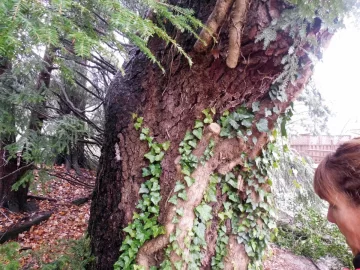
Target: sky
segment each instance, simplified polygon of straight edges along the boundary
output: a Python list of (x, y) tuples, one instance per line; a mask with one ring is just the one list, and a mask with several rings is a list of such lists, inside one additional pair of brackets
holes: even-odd
[(350, 130), (356, 128), (360, 129), (360, 39), (360, 27), (356, 28), (353, 24), (347, 23), (346, 29), (340, 30), (334, 35), (328, 48), (324, 52), (322, 61), (315, 66), (314, 79), (317, 87), (322, 96), (325, 100), (334, 115), (329, 119), (329, 130), (330, 134), (335, 135), (348, 134)]

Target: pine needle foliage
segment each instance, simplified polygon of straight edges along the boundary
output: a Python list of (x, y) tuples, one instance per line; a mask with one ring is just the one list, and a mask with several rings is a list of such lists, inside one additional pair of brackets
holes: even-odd
[(7, 0), (0, 2), (0, 26), (2, 30), (0, 34), (0, 55), (10, 60), (20, 54), (26, 54), (35, 46), (53, 46), (59, 50), (63, 49), (69, 50), (64, 44), (64, 40), (70, 41), (74, 47), (76, 55), (83, 57), (89, 57), (93, 51), (103, 52), (108, 49), (102, 45), (107, 44), (125, 56), (127, 52), (121, 40), (127, 39), (131, 43), (137, 46), (154, 62), (160, 64), (153, 54), (147, 47), (147, 42), (150, 37), (157, 35), (166, 42), (171, 43), (186, 57), (191, 65), (191, 61), (186, 53), (166, 31), (162, 26), (157, 23), (166, 20), (181, 31), (188, 31), (195, 35), (197, 28), (202, 26), (201, 22), (194, 18), (191, 10), (173, 6), (160, 1), (146, 0), (142, 4), (151, 9), (157, 20), (152, 20), (142, 17), (134, 11), (129, 9), (120, 2), (115, 0), (83, 0), (77, 1), (69, 0), (40, 1), (36, 0)]

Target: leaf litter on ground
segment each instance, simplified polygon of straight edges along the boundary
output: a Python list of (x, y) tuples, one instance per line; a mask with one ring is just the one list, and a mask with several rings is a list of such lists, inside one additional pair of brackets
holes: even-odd
[(54, 174), (63, 177), (59, 178), (54, 177), (48, 181), (35, 187), (35, 191), (28, 193), (32, 195), (54, 199), (57, 201), (47, 200), (28, 199), (27, 201), (36, 202), (38, 210), (31, 212), (14, 213), (4, 208), (0, 208), (0, 232), (4, 232), (10, 228), (39, 213), (47, 211), (53, 212), (49, 219), (31, 227), (30, 230), (20, 233), (17, 238), (10, 241), (15, 241), (19, 243), (22, 250), (26, 250), (26, 254), (21, 260), (21, 265), (29, 269), (40, 269), (39, 262), (44, 263), (49, 263), (66, 250), (67, 246), (68, 240), (77, 240), (84, 236), (88, 224), (90, 209), (90, 200), (79, 206), (72, 204), (74, 200), (91, 196), (92, 190), (81, 185), (74, 185), (72, 179), (79, 178), (86, 179), (90, 185), (94, 185), (95, 177), (95, 172), (82, 169), (83, 177), (77, 177), (74, 171), (67, 172), (61, 165), (54, 168)]

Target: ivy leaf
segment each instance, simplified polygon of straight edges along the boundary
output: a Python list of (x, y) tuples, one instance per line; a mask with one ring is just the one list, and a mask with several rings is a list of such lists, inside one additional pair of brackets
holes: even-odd
[(276, 106), (273, 107), (273, 112), (279, 115), (280, 113), (280, 111), (278, 107)]
[(225, 184), (224, 184), (222, 188), (222, 194), (223, 194), (229, 191), (230, 189), (229, 185)]
[(232, 179), (235, 179), (235, 175), (231, 172), (227, 174), (226, 173), (225, 180), (227, 182)]
[(235, 130), (239, 129), (240, 126), (239, 125), (234, 119), (229, 119), (229, 123)]
[(131, 227), (131, 225), (128, 226), (123, 229), (123, 231), (128, 233), (132, 238), (135, 237), (135, 232)]
[(163, 150), (166, 151), (169, 149), (170, 145), (170, 141), (167, 141), (163, 143), (162, 146)]
[(169, 202), (175, 205), (177, 205), (177, 196), (176, 195), (172, 196), (169, 200)]
[(176, 209), (176, 212), (179, 216), (183, 216), (184, 214), (184, 208), (178, 208), (180, 209)]
[(229, 199), (234, 202), (239, 202), (239, 196), (235, 193), (233, 193), (229, 195)]
[(246, 127), (248, 128), (252, 126), (252, 121), (249, 119), (246, 119), (242, 120), (241, 124)]
[(271, 116), (272, 114), (271, 110), (270, 110), (266, 108), (265, 109), (265, 117)]
[(145, 135), (149, 135), (149, 128), (142, 128), (141, 133)]
[(194, 140), (190, 140), (189, 142), (188, 140), (188, 144), (193, 148), (196, 148), (197, 144), (198, 143)]
[(136, 122), (140, 124), (140, 126), (143, 122), (143, 117), (138, 117), (136, 120)]
[(195, 184), (195, 179), (189, 176), (185, 176), (184, 179), (185, 180), (188, 187), (190, 187), (194, 182)]
[(227, 211), (229, 211), (231, 204), (230, 202), (224, 202), (223, 205), (224, 205), (224, 209)]
[(199, 129), (194, 129), (192, 133), (193, 133), (194, 136), (200, 140), (202, 137), (202, 132), (203, 132), (202, 128), (197, 128)]
[(159, 154), (161, 152), (161, 148), (156, 144), (155, 143), (152, 147), (152, 148), (155, 152), (155, 153)]
[(175, 193), (181, 190), (185, 189), (185, 187), (181, 182), (177, 181), (175, 186), (174, 191)]
[(232, 179), (228, 181), (228, 185), (229, 183), (233, 188), (237, 189), (238, 187), (238, 183), (234, 180)]
[(203, 222), (206, 222), (213, 218), (211, 213), (213, 208), (208, 205), (204, 204), (201, 204), (195, 208), (196, 212), (198, 213), (200, 218), (201, 218)]
[(256, 101), (258, 102), (253, 102), (252, 104), (252, 108), (253, 112), (256, 112), (260, 110), (259, 106), (260, 104), (260, 102)]
[(134, 126), (135, 129), (138, 130), (140, 129), (141, 125), (141, 123), (135, 123)]
[(194, 139), (194, 136), (188, 131), (187, 131), (184, 138), (184, 141), (186, 141)]
[(190, 176), (191, 174), (189, 167), (188, 168), (187, 166), (183, 168), (181, 172), (185, 175)]
[(181, 261), (183, 260), (180, 260), (174, 263), (174, 265), (176, 270), (178, 270), (182, 269), (183, 262)]
[(157, 192), (155, 193), (150, 194), (152, 195), (150, 199), (153, 203), (154, 205), (158, 205), (159, 201), (160, 203), (161, 197), (159, 192)]
[(162, 160), (164, 156), (164, 152), (159, 152), (161, 153), (155, 156), (155, 161), (161, 161)]
[(160, 175), (162, 171), (160, 164), (151, 164), (149, 167), (152, 175), (155, 177), (160, 177)]
[(145, 177), (150, 176), (151, 175), (151, 171), (147, 168), (143, 168), (142, 171), (142, 176)]
[(178, 197), (184, 200), (185, 201), (187, 201), (188, 197), (187, 199), (187, 194), (185, 190), (181, 191), (183, 192), (178, 193)]
[(194, 129), (195, 127), (195, 129), (203, 127), (204, 125), (200, 120), (196, 120), (195, 123)]
[(141, 184), (141, 188), (139, 190), (139, 194), (148, 193), (149, 193), (149, 188), (148, 190), (144, 184)]
[(205, 241), (205, 233), (206, 227), (204, 223), (199, 223), (199, 225), (198, 223), (196, 227), (195, 225), (194, 231), (197, 236), (203, 241)]
[(142, 133), (140, 135), (140, 139), (141, 141), (146, 140), (146, 135)]
[(175, 224), (179, 223), (178, 217), (176, 216), (172, 219), (172, 223)]
[(157, 235), (165, 234), (165, 230), (164, 226), (153, 226), (152, 229), (154, 236), (155, 237), (159, 236)]
[(143, 156), (146, 158), (151, 162), (149, 163), (154, 163), (155, 159), (155, 156), (151, 151), (147, 153)]
[(170, 234), (169, 241), (170, 243), (177, 240), (177, 239), (176, 235), (172, 234)]
[(268, 124), (268, 120), (266, 118), (262, 118), (262, 120), (261, 118), (257, 124), (256, 122), (256, 126), (260, 133), (261, 132), (267, 132), (269, 131)]

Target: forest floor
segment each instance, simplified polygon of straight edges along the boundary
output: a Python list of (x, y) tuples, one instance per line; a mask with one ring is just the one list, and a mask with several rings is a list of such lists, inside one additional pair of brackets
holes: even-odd
[[(43, 265), (51, 262), (57, 259), (63, 254), (69, 251), (69, 241), (82, 238), (86, 233), (90, 212), (90, 199), (91, 190), (90, 186), (94, 186), (95, 173), (83, 170), (83, 177), (76, 177), (74, 171), (70, 174), (65, 171), (63, 167), (56, 167), (54, 174), (60, 176), (50, 180), (38, 187), (29, 194), (42, 198), (33, 198), (29, 199), (31, 205), (36, 205), (37, 209), (35, 211), (23, 213), (14, 213), (4, 208), (0, 208), (0, 232), (5, 232), (18, 225), (28, 221), (32, 218), (43, 214), (51, 212), (51, 216), (46, 220), (37, 225), (32, 226), (29, 230), (21, 233), (14, 239), (9, 241), (15, 241), (20, 244), (23, 255), (20, 262), (23, 269), (42, 269)], [(264, 270), (314, 270), (318, 269), (325, 270), (330, 269), (323, 264), (316, 264), (311, 260), (301, 256), (297, 256), (288, 251), (275, 246), (271, 246), (268, 258), (264, 261)], [(80, 198), (86, 201), (79, 205), (74, 205), (74, 201)], [(85, 180), (88, 186), (78, 185), (78, 181)]]
[[(88, 186), (93, 186), (95, 178), (95, 173), (84, 170), (81, 177), (76, 177), (75, 172), (67, 173), (63, 167), (56, 167), (54, 173), (62, 178), (54, 178), (38, 186), (29, 194), (40, 198), (32, 198), (27, 200), (32, 206), (36, 205), (37, 210), (30, 212), (14, 213), (4, 208), (0, 208), (0, 232), (5, 232), (38, 216), (50, 212), (51, 217), (37, 225), (32, 226), (29, 230), (21, 233), (14, 239), (9, 241), (15, 241), (20, 244), (22, 250), (24, 250), (26, 255), (21, 258), (21, 264), (24, 268), (31, 269), (40, 269), (42, 264), (51, 262), (62, 254), (68, 247), (69, 240), (76, 240), (81, 238), (86, 232), (90, 211), (90, 199), (91, 189), (75, 183), (85, 179)], [(81, 198), (84, 202), (80, 205), (75, 205), (74, 201)]]

